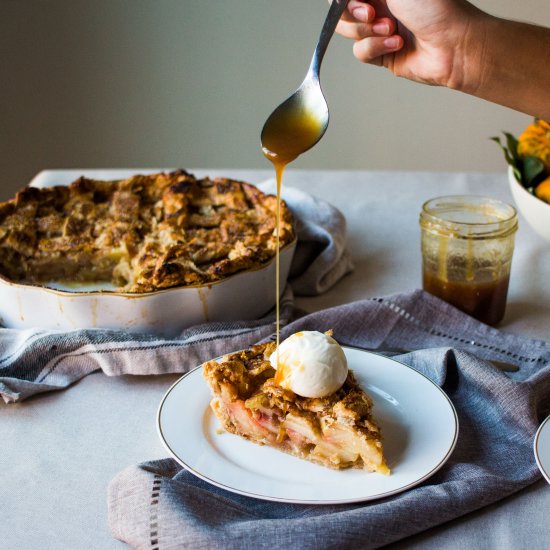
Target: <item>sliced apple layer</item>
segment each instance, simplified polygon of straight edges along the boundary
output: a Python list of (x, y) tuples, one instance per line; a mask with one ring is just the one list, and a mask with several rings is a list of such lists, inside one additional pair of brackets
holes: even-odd
[(254, 346), (250, 349), (225, 356), (221, 361), (210, 361), (203, 366), (203, 373), (214, 396), (211, 402), (211, 407), (226, 430), (259, 444), (267, 445), (293, 455), (334, 469), (359, 468), (388, 475), (390, 471), (384, 460), (380, 429), (372, 417), (372, 400), (360, 387), (350, 371), (344, 385), (335, 393), (323, 398), (305, 398), (278, 386), (274, 380), (275, 372), (268, 359), (276, 347), (273, 343)]

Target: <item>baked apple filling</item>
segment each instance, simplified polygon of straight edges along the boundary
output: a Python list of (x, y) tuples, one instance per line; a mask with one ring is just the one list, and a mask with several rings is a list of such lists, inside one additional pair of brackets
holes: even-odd
[(390, 471), (384, 459), (380, 429), (374, 421), (372, 414), (373, 402), (361, 388), (350, 370), (341, 388), (329, 395), (317, 398), (303, 397), (279, 385), (275, 380), (275, 371), (269, 360), (275, 350), (275, 344), (269, 343), (255, 346), (250, 349), (225, 356), (221, 361), (210, 361), (203, 366), (203, 373), (213, 394), (211, 407), (226, 430), (259, 444), (270, 446), (290, 454), (334, 469), (359, 468), (388, 475)]

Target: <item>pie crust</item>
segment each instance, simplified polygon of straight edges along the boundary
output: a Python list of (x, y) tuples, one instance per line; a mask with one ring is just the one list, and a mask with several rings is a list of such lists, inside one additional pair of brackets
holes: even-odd
[(390, 471), (384, 459), (381, 432), (372, 415), (373, 401), (360, 387), (351, 371), (341, 389), (324, 398), (304, 398), (280, 387), (274, 380), (275, 372), (268, 359), (275, 348), (275, 344), (269, 343), (255, 346), (246, 350), (227, 355), (220, 360), (207, 362), (203, 367), (203, 374), (210, 387), (213, 397), (210, 406), (226, 430), (259, 444), (267, 445), (293, 455), (334, 469), (359, 468), (388, 475)]
[[(0, 204), (0, 273), (12, 281), (35, 284), (44, 284), (50, 282), (110, 282), (121, 292), (139, 293), (177, 286), (210, 284), (240, 271), (258, 268), (273, 258), (276, 251), (276, 197), (265, 194), (250, 184), (224, 178), (199, 180), (182, 169), (173, 172), (134, 176), (124, 180), (112, 181), (98, 181), (81, 177), (70, 185), (45, 188), (28, 187), (19, 192), (14, 199)], [(281, 248), (293, 241), (295, 237), (291, 213), (282, 201), (281, 206)]]

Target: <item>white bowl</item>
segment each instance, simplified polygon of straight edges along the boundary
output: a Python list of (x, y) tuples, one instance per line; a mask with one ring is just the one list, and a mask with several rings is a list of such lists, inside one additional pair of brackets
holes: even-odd
[[(0, 275), (0, 325), (9, 328), (39, 328), (64, 330), (97, 328), (118, 329), (136, 333), (149, 333), (164, 337), (175, 337), (184, 329), (197, 324), (215, 321), (248, 320), (256, 319), (267, 313), (275, 304), (276, 299), (275, 258), (257, 269), (243, 271), (216, 282), (204, 285), (177, 287), (139, 294), (113, 291), (108, 285), (65, 286), (53, 283), (50, 287), (16, 283)], [(76, 179), (65, 171), (48, 171), (40, 174), (31, 182), (31, 186), (44, 187), (57, 183), (65, 185)], [(280, 251), (280, 287), (283, 292), (296, 246), (296, 239)], [(101, 171), (102, 180), (117, 179), (128, 175), (129, 170)], [(77, 177), (88, 171), (76, 171)]]
[(538, 198), (526, 190), (521, 183), (517, 180), (511, 167), (509, 167), (508, 174), (509, 181), (512, 194), (519, 211), (535, 232), (539, 234), (546, 241), (550, 242), (550, 204)]
[[(165, 337), (174, 337), (187, 327), (211, 321), (246, 320), (259, 318), (270, 310), (275, 304), (275, 259), (260, 268), (241, 272), (215, 283), (199, 286), (178, 287), (140, 294), (134, 294), (104, 291), (65, 291), (39, 286), (19, 284), (0, 276), (0, 325), (9, 328), (41, 328), (65, 330), (95, 328), (119, 329), (131, 332), (150, 333)], [(295, 240), (280, 251), (280, 281), (286, 281), (296, 244)]]

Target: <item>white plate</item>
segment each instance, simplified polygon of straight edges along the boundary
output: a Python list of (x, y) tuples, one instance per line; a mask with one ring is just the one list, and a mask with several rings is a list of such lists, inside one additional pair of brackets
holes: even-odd
[(240, 494), (266, 500), (308, 504), (331, 504), (357, 502), (381, 498), (406, 490), (420, 483), (432, 475), (447, 461), (455, 446), (458, 434), (458, 419), (452, 403), (440, 388), (420, 373), (394, 360), (361, 350), (344, 348), (350, 366), (362, 386), (374, 400), (374, 413), (383, 431), (385, 454), (392, 472), (390, 476), (356, 470), (335, 471), (294, 457), (268, 447), (258, 445), (226, 432), (220, 433), (220, 424), (209, 406), (211, 395), (200, 366), (186, 374), (172, 386), (162, 400), (158, 411), (157, 424), (161, 439), (172, 456), (185, 468), (200, 478), (221, 488)]
[(534, 442), (534, 451), (537, 464), (547, 482), (550, 483), (550, 416), (548, 416), (540, 426), (536, 434)]

